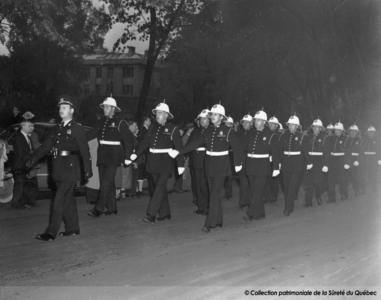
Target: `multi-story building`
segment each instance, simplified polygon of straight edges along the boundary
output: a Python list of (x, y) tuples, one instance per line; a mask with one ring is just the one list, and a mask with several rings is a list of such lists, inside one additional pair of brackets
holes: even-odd
[[(136, 111), (139, 98), (143, 82), (145, 66), (147, 61), (146, 55), (139, 54), (135, 52), (135, 47), (128, 47), (128, 53), (104, 53), (100, 49), (94, 54), (83, 56), (86, 74), (86, 78), (82, 86), (82, 92), (83, 96), (89, 95), (96, 102), (101, 103), (105, 97), (112, 95), (116, 100), (124, 115), (134, 115)], [(164, 64), (160, 61), (157, 61), (153, 72), (149, 94), (149, 98), (147, 102), (152, 102), (159, 101), (160, 93), (160, 74)]]

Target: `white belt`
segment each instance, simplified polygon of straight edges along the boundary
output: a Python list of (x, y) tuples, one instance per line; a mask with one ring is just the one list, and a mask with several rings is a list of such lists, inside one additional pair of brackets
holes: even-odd
[(167, 153), (173, 149), (154, 149), (150, 148), (149, 151), (152, 153)]
[(284, 151), (284, 154), (287, 155), (299, 155), (302, 153), (300, 151), (296, 151), (292, 152), (294, 151), (288, 152), (289, 151)]
[(229, 153), (229, 151), (224, 151), (216, 152), (206, 151), (206, 154), (212, 156), (221, 156), (228, 155)]
[(376, 155), (376, 152), (364, 152), (365, 155)]
[(359, 153), (352, 153), (352, 156), (359, 156)]
[(323, 156), (323, 152), (309, 152), (309, 155), (314, 156)]
[(247, 156), (251, 158), (268, 158), (269, 156), (269, 154), (254, 154), (248, 153)]
[(102, 145), (121, 145), (121, 142), (119, 141), (109, 141), (101, 140), (98, 142)]
[(207, 149), (204, 147), (199, 147), (201, 148), (197, 148), (196, 151), (204, 151)]
[(331, 152), (331, 155), (334, 156), (343, 156), (346, 154), (344, 153), (335, 153)]

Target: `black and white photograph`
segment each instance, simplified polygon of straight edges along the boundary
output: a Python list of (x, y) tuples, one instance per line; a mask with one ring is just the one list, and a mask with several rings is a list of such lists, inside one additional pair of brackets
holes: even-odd
[(262, 299), (266, 300), (381, 299), (381, 0), (0, 0), (0, 300), (113, 300), (136, 299), (179, 300)]

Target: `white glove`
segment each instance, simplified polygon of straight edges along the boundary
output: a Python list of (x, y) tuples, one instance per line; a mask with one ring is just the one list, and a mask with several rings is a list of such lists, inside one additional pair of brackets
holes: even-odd
[(174, 149), (171, 149), (168, 153), (173, 159), (177, 157), (179, 153), (180, 152)]
[(235, 169), (236, 173), (240, 172), (242, 168), (242, 164), (241, 166), (235, 166)]
[(272, 156), (269, 156), (269, 161), (272, 162)]
[(278, 170), (273, 170), (272, 177), (275, 177), (279, 175), (280, 173), (280, 171)]
[(345, 164), (344, 167), (345, 169), (349, 169), (351, 167), (349, 165)]
[(125, 165), (129, 166), (132, 162), (131, 160), (127, 160), (126, 158), (125, 163)]
[(322, 168), (322, 172), (326, 172), (324, 173), (328, 172), (328, 168), (329, 167), (325, 166)]
[(357, 167), (358, 165), (359, 167), (359, 162), (357, 161), (356, 161), (352, 164)]
[(312, 169), (313, 165), (314, 164), (310, 164), (308, 165), (307, 166), (307, 170), (308, 170)]
[(378, 160), (378, 165), (380, 165), (381, 167), (381, 160)]
[(137, 156), (136, 154), (131, 154), (130, 158), (132, 162), (133, 161), (136, 160)]
[(279, 163), (279, 170), (281, 170), (281, 163)]
[(179, 175), (182, 175), (185, 170), (185, 168), (183, 167), (178, 167), (178, 171)]

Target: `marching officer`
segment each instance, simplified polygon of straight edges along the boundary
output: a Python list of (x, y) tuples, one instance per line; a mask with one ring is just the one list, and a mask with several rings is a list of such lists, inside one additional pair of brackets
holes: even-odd
[[(280, 180), (280, 176), (272, 177), (273, 176), (268, 176), (264, 192), (264, 203), (268, 202), (273, 203), (277, 201), (277, 199), (279, 192), (279, 188), (278, 181)], [(275, 116), (270, 118), (268, 122), (269, 126), (269, 129), (275, 134), (274, 138), (278, 141), (281, 135), (281, 133), (278, 129), (282, 127), (282, 125)], [(272, 171), (274, 170), (273, 165), (272, 161), (271, 163), (272, 157), (270, 154), (270, 160), (272, 167)]]
[[(156, 115), (157, 123), (150, 126), (146, 134), (144, 139), (138, 146), (135, 153), (131, 155), (131, 160), (134, 160), (149, 148), (146, 165), (146, 172), (151, 174), (153, 182), (154, 190), (147, 210), (147, 214), (143, 221), (152, 224), (156, 221), (171, 220), (171, 213), (168, 200), (167, 187), (167, 182), (169, 177), (175, 166), (175, 160), (168, 156), (169, 151), (174, 147), (179, 151), (183, 146), (178, 127), (172, 124), (167, 123), (167, 119), (173, 119), (174, 117), (170, 112), (167, 103), (159, 103), (151, 112)], [(177, 159), (178, 172), (180, 176), (184, 171), (184, 157), (180, 155)], [(159, 217), (156, 217), (158, 213)]]
[[(246, 166), (246, 175), (248, 176), (250, 184), (250, 196), (251, 194), (250, 204), (245, 216), (243, 217), (245, 221), (250, 222), (254, 219), (258, 220), (265, 217), (265, 212), (263, 200), (263, 191), (265, 187), (268, 176), (275, 176), (279, 175), (279, 152), (277, 148), (277, 140), (276, 133), (265, 127), (267, 120), (267, 114), (263, 111), (258, 111), (254, 117), (254, 122), (255, 130), (250, 131), (245, 141), (245, 150), (247, 151)], [(274, 170), (272, 171), (270, 156), (272, 156), (272, 161)]]
[(307, 141), (302, 133), (296, 130), (301, 127), (298, 116), (291, 116), (286, 124), (289, 128), (280, 138), (279, 144), (281, 156), (281, 166), (284, 188), (285, 204), (285, 208), (283, 212), (284, 216), (288, 216), (293, 212), (294, 206), (294, 202), (299, 175), (304, 169), (303, 156), (307, 165), (307, 170), (312, 169), (312, 163), (310, 162), (310, 158), (307, 147)]
[(322, 204), (321, 193), (322, 195), (323, 175), (323, 170), (324, 162), (329, 158), (328, 137), (327, 135), (323, 133), (324, 129), (322, 121), (319, 119), (315, 119), (310, 127), (313, 131), (313, 134), (306, 137), (308, 150), (313, 167), (305, 172), (304, 180), (305, 202), (304, 206), (307, 207), (312, 206), (312, 200), (314, 191), (315, 193), (315, 197), (318, 205), (321, 206)]
[[(243, 153), (242, 158), (242, 169), (239, 173), (240, 186), (239, 195), (239, 201), (238, 208), (242, 209), (249, 206), (250, 202), (250, 188), (249, 179), (246, 174), (246, 153)], [(249, 132), (252, 130), (253, 122), (253, 118), (249, 113), (244, 116), (240, 122), (244, 130), (239, 130), (236, 134), (242, 145), (245, 145)]]
[[(88, 135), (88, 141), (97, 137), (99, 142), (97, 160), (97, 165), (99, 169), (100, 188), (98, 199), (92, 211), (86, 213), (91, 217), (98, 217), (101, 215), (110, 215), (117, 214), (116, 195), (115, 177), (118, 167), (122, 165), (127, 165), (131, 163), (129, 159), (134, 147), (134, 137), (129, 128), (128, 123), (114, 113), (121, 111), (114, 98), (107, 97), (100, 106), (103, 110), (105, 116), (98, 120), (96, 126)], [(103, 212), (105, 207), (107, 208), (107, 212)]]
[[(224, 184), (225, 195), (224, 199), (228, 201), (233, 195), (233, 190), (232, 186), (234, 177), (234, 158), (232, 154), (232, 149), (229, 149), (229, 155), (231, 167), (231, 172), (226, 178)], [(234, 122), (233, 118), (229, 116), (225, 122), (224, 121), (224, 125), (230, 128), (234, 128)]]
[[(195, 175), (195, 183), (197, 198), (196, 196), (198, 209), (192, 213), (196, 214), (207, 215), (208, 213), (209, 200), (209, 196), (204, 165), (206, 150), (205, 145), (201, 146), (190, 153), (190, 166), (194, 169)], [(209, 109), (205, 109), (198, 115), (197, 119), (200, 123), (200, 127), (195, 128), (191, 133), (186, 145), (190, 144), (190, 143), (198, 138), (208, 129), (210, 121), (209, 116)]]
[(223, 224), (223, 215), (220, 195), (226, 176), (231, 175), (231, 168), (229, 156), (229, 147), (233, 148), (235, 171), (238, 172), (242, 169), (241, 156), (242, 158), (242, 145), (237, 137), (234, 129), (222, 125), (222, 121), (227, 119), (224, 107), (219, 104), (215, 104), (212, 108), (209, 114), (213, 126), (209, 127), (202, 135), (186, 146), (179, 152), (174, 150), (169, 153), (170, 157), (175, 157), (179, 154), (183, 154), (196, 149), (204, 145), (206, 149), (205, 166), (205, 170), (207, 178), (210, 198), (209, 208), (209, 212), (206, 218), (202, 231), (209, 233), (211, 228), (221, 228)]
[(329, 158), (325, 163), (323, 168), (323, 172), (328, 172), (328, 199), (327, 203), (332, 203), (336, 202), (336, 194), (335, 190), (336, 184), (339, 184), (339, 188), (342, 202), (348, 198), (348, 170), (350, 167), (350, 157), (349, 148), (347, 143), (349, 138), (344, 135), (345, 130), (342, 123), (337, 122), (334, 127), (335, 135), (330, 136), (328, 141), (329, 145)]
[(43, 234), (39, 234), (34, 238), (44, 241), (53, 241), (57, 234), (62, 219), (65, 225), (65, 231), (59, 233), (60, 236), (71, 236), (80, 234), (76, 200), (74, 196), (74, 188), (76, 184), (81, 178), (81, 168), (80, 157), (82, 157), (85, 174), (87, 178), (92, 178), (91, 160), (85, 130), (81, 125), (73, 121), (74, 105), (71, 97), (65, 95), (60, 98), (59, 107), (59, 113), (62, 120), (61, 124), (54, 126), (50, 134), (44, 142), (34, 153), (31, 160), (26, 166), (31, 167), (46, 154), (53, 149), (53, 178), (56, 182), (57, 188), (55, 198), (50, 211), (49, 225)]
[(377, 191), (378, 166), (381, 166), (381, 145), (380, 141), (376, 137), (376, 129), (371, 125), (366, 132), (366, 136), (364, 139), (362, 149), (364, 165), (362, 168), (363, 172), (363, 176), (362, 177), (363, 181), (362, 185), (364, 188), (364, 194), (366, 191), (366, 181), (369, 177), (373, 193)]
[(348, 148), (349, 146), (350, 151), (351, 173), (350, 171), (351, 176), (352, 186), (355, 192), (356, 197), (359, 195), (364, 193), (364, 188), (361, 184), (360, 179), (361, 175), (360, 174), (360, 164), (364, 163), (359, 161), (362, 160), (362, 154), (360, 158), (362, 146), (362, 140), (359, 135), (360, 133), (359, 129), (357, 125), (350, 126), (348, 131), (349, 133)]
[(333, 135), (334, 127), (332, 123), (331, 123), (327, 126), (326, 130), (326, 134), (329, 136), (332, 136)]

